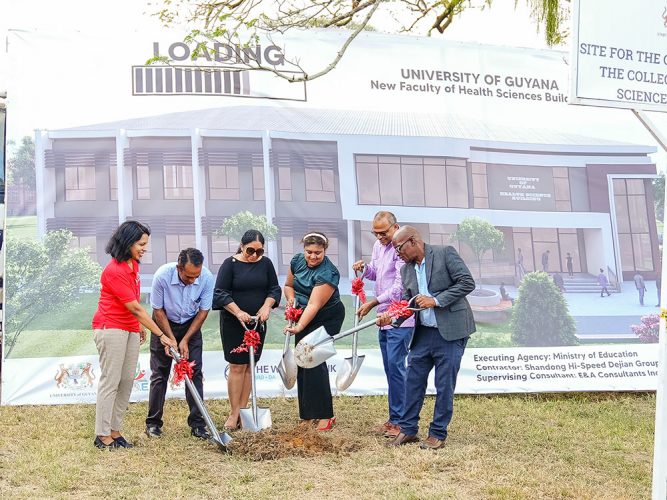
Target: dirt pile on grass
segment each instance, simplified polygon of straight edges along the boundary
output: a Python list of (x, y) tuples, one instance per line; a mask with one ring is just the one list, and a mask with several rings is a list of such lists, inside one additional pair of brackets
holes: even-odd
[(283, 430), (268, 429), (257, 433), (247, 432), (240, 432), (235, 435), (233, 441), (228, 445), (233, 456), (246, 457), (253, 461), (272, 460), (289, 457), (307, 457), (325, 454), (346, 454), (357, 450), (361, 447), (359, 443), (340, 436), (330, 436), (311, 428), (306, 428), (301, 425), (291, 429)]

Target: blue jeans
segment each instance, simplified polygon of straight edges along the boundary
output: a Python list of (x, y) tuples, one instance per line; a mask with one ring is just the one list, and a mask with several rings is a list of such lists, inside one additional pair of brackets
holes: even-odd
[(383, 361), (384, 369), (388, 384), (389, 418), (389, 422), (396, 425), (402, 416), (404, 408), (405, 388), (406, 371), (405, 360), (407, 356), (410, 337), (413, 327), (399, 327), (383, 330), (379, 330), (379, 343)]
[(402, 432), (409, 436), (418, 434), (419, 415), (424, 401), (428, 376), (432, 368), (435, 367), (435, 375), (436, 397), (433, 419), (429, 429), (429, 435), (441, 440), (447, 439), (447, 429), (453, 414), (453, 404), (456, 381), (462, 357), (469, 337), (453, 341), (445, 341), (436, 328), (417, 326), (412, 346), (408, 358), (408, 364), (406, 378), (406, 392), (405, 411), (399, 423)]

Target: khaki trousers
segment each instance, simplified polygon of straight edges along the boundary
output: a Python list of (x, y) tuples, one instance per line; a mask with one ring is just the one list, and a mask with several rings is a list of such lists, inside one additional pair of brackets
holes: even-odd
[(120, 431), (124, 414), (128, 407), (138, 360), (140, 343), (140, 335), (135, 332), (130, 332), (119, 329), (94, 329), (94, 338), (99, 354), (99, 359), (101, 372), (98, 385), (96, 408), (95, 433), (99, 436), (109, 436), (112, 430)]

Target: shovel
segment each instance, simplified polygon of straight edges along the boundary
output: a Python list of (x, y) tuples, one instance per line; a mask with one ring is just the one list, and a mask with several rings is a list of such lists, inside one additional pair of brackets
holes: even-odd
[[(343, 364), (337, 375), (336, 382), (336, 388), (340, 391), (346, 390), (354, 381), (358, 373), (365, 358), (365, 355), (357, 356), (358, 338), (358, 331), (353, 334), (352, 345), (352, 356), (344, 359)], [(354, 322), (354, 327), (357, 327), (359, 322), (359, 317), (356, 312), (360, 306), (360, 297), (355, 295), (354, 307), (355, 311)]]
[[(350, 329), (333, 336), (329, 335), (323, 326), (316, 329), (301, 340), (297, 345), (295, 349), (295, 358), (297, 365), (303, 368), (312, 368), (322, 363), (336, 354), (336, 350), (334, 346), (334, 342), (369, 327), (376, 325), (375, 319), (356, 326)], [(424, 310), (421, 308), (408, 308), (406, 309), (414, 312)], [(411, 302), (416, 298), (414, 297), (408, 302)]]
[[(255, 351), (253, 346), (249, 346), (249, 352), (251, 376), (251, 408), (242, 408), (240, 411), (241, 424), (243, 429), (253, 432), (257, 432), (267, 428), (271, 428), (272, 424), (271, 414), (269, 408), (258, 408), (257, 404), (256, 395), (255, 358), (254, 357)], [(242, 323), (247, 332), (248, 328), (246, 324)], [(255, 318), (255, 328), (259, 323)]]
[[(294, 358), (294, 350), (290, 347), (291, 335), (285, 333), (285, 338), (282, 358), (278, 366), (277, 370), (281, 378), (286, 389), (292, 389), (296, 383), (298, 366), (297, 365)], [(293, 321), (289, 321), (289, 327), (293, 326)], [(294, 307), (298, 309), (298, 304), (295, 302)]]
[[(204, 404), (191, 379), (187, 375), (184, 379), (187, 387), (207, 425), (209, 431), (211, 435), (210, 441), (219, 447), (219, 449), (224, 452), (228, 452), (227, 446), (232, 440), (231, 436), (225, 432), (220, 434), (212, 420)], [(170, 352), (172, 356), (177, 363), (181, 360), (179, 353), (172, 347), (170, 347)]]

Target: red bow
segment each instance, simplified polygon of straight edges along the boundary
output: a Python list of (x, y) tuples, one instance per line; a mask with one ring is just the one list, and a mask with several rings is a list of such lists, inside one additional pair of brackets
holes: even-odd
[(285, 319), (293, 323), (297, 323), (304, 309), (301, 308), (296, 308), (288, 304), (285, 309)]
[(361, 303), (366, 303), (366, 295), (364, 289), (364, 283), (362, 278), (356, 277), (352, 281), (351, 286), (352, 284), (352, 294), (357, 295), (359, 298)]
[(249, 347), (257, 348), (261, 343), (260, 336), (257, 331), (253, 329), (254, 330), (246, 330), (244, 336), (243, 343), (236, 348), (231, 350), (232, 354), (233, 353), (249, 352)]
[(400, 301), (392, 301), (386, 312), (388, 314), (393, 318), (406, 318), (412, 315), (413, 312), (408, 309), (409, 304), (407, 300), (402, 300)]
[(189, 362), (185, 359), (181, 358), (179, 362), (175, 364), (174, 370), (173, 383), (175, 385), (179, 385), (185, 378), (192, 379), (193, 375), (193, 368), (195, 365), (195, 361)]

